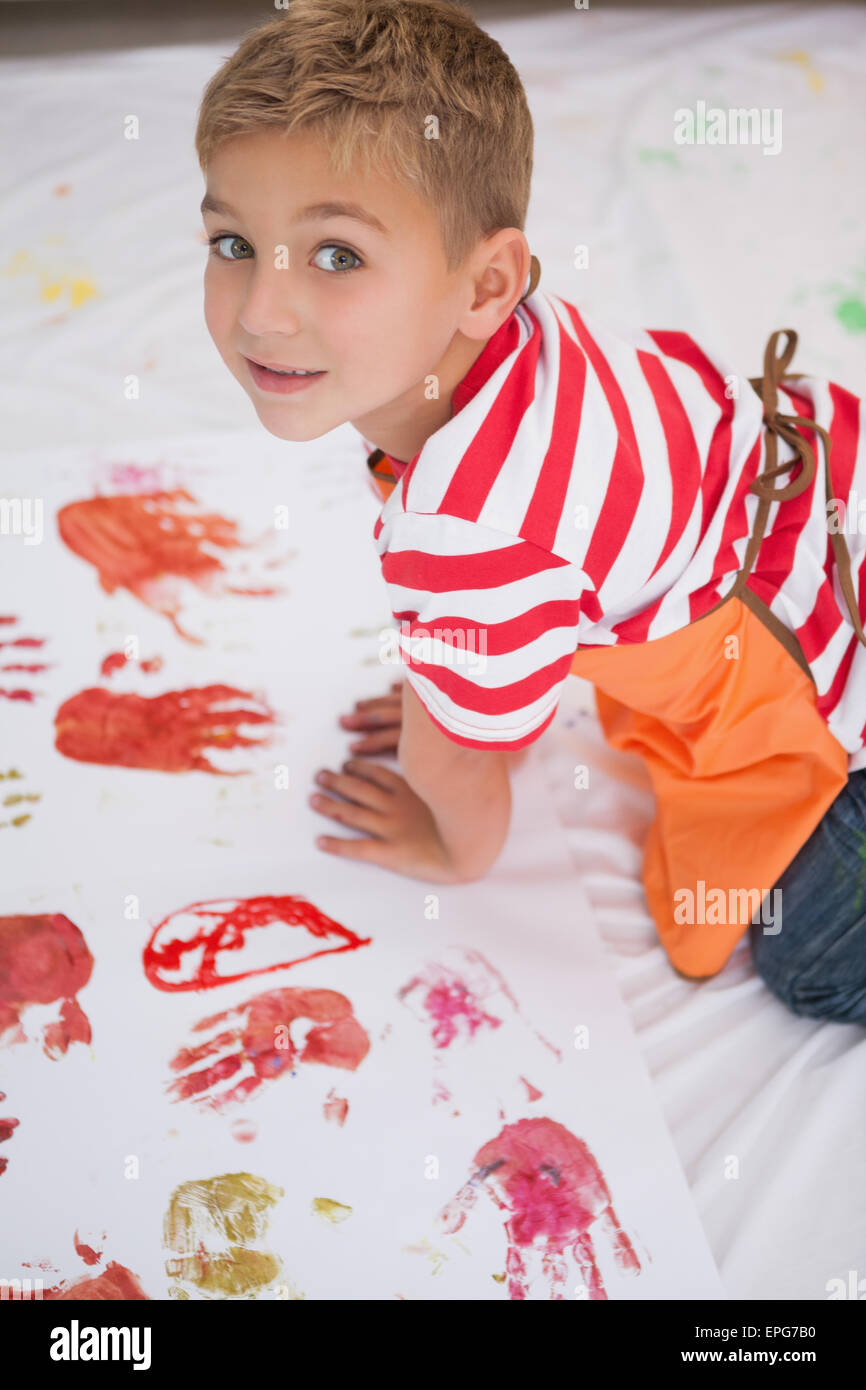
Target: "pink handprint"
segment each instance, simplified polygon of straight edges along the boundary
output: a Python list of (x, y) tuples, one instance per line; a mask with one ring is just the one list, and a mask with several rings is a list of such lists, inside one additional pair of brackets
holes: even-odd
[[(598, 1165), (586, 1144), (559, 1123), (546, 1117), (526, 1118), (503, 1128), (495, 1138), (482, 1146), (474, 1156), (475, 1174), (438, 1216), (443, 1227), (449, 1234), (461, 1229), (483, 1183), (501, 1211), (510, 1213), (505, 1223), (508, 1245), (506, 1264), (509, 1298), (525, 1299), (531, 1282), (538, 1273), (548, 1282), (551, 1298), (562, 1299), (569, 1274), (566, 1252), (571, 1251), (589, 1300), (608, 1299), (597, 1264), (590, 1228), (597, 1220), (612, 1245), (615, 1263), (622, 1272), (638, 1274), (641, 1268), (633, 1247), (615, 1215), (609, 1190)], [(528, 1258), (540, 1259), (540, 1270), (528, 1273)]]
[[(199, 1032), (233, 1020), (232, 1025), (201, 1044), (180, 1050), (170, 1062), (171, 1070), (187, 1072), (166, 1088), (178, 1099), (190, 1099), (216, 1110), (244, 1101), (265, 1082), (293, 1069), (296, 1062), (321, 1064), (355, 1071), (370, 1049), (369, 1037), (354, 1016), (351, 1003), (344, 995), (329, 989), (282, 988), (256, 996), (239, 1006), (208, 1016), (197, 1023), (192, 1031)], [(205, 1092), (236, 1075), (246, 1064), (253, 1072), (226, 1091), (205, 1096)], [(291, 1037), (291, 1026), (300, 1019), (312, 1022), (301, 1049)], [(207, 1058), (218, 1057), (215, 1062), (199, 1067)]]
[[(489, 1077), (485, 1065), (485, 1046), (493, 1037), (504, 1055), (518, 1047), (527, 1065), (548, 1061), (536, 1046), (536, 1041), (560, 1063), (563, 1055), (523, 1014), (518, 1001), (502, 974), (478, 951), (454, 945), (440, 948), (437, 960), (429, 960), (398, 990), (397, 997), (428, 1030), (433, 1047), (433, 1104), (450, 1103), (460, 1099), (462, 1104), (472, 1108), (478, 1100), (467, 1087), (473, 1075)], [(466, 1059), (450, 1055), (471, 1048), (476, 1054), (470, 1067)], [(542, 1092), (521, 1077), (531, 1099), (539, 1098)], [(501, 1077), (496, 1085), (511, 1085), (511, 1078)]]

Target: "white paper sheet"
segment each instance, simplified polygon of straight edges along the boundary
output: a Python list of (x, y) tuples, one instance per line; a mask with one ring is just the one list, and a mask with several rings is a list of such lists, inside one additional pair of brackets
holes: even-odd
[[(51, 669), (16, 677), (36, 693), (32, 701), (5, 701), (3, 718), (21, 780), (40, 794), (27, 822), (1, 832), (15, 851), (4, 886), (3, 915), (64, 913), (82, 933), (95, 964), (77, 999), (92, 1026), (92, 1043), (72, 1042), (62, 1057), (45, 1056), (40, 1031), (57, 1016), (57, 1001), (21, 1015), (28, 1038), (0, 1051), (4, 1112), (21, 1122), (2, 1148), (9, 1165), (0, 1182), (13, 1215), (4, 1233), (6, 1275), (72, 1281), (97, 1275), (113, 1260), (133, 1272), (151, 1298), (212, 1296), (164, 1240), (163, 1221), (178, 1187), (244, 1172), (275, 1189), (246, 1245), (274, 1257), (247, 1296), (329, 1298), (719, 1298), (724, 1294), (554, 814), (534, 750), (514, 774), (514, 814), (509, 842), (490, 874), (477, 883), (440, 888), (323, 854), (312, 840), (335, 826), (306, 805), (316, 767), (338, 767), (348, 749), (335, 718), (359, 696), (383, 691), (399, 671), (377, 660), (387, 614), (370, 533), (376, 513), (354, 437), (294, 447), (261, 435), (131, 446), (105, 455), (31, 456), (7, 485), (41, 495), (47, 524), (41, 545), (7, 544), (4, 595), (15, 594), (5, 629), (48, 639), (37, 655)], [(53, 517), (65, 504), (130, 484), (129, 462), (160, 465), (210, 512), (236, 519), (243, 535), (264, 535), (278, 505), (289, 504), (291, 524), (279, 538), (282, 563), (264, 572), (285, 591), (270, 597), (207, 597), (187, 591), (182, 623), (205, 640), (196, 646), (128, 591), (102, 592), (94, 568), (57, 538)], [(280, 721), (251, 732), (270, 741), (226, 754), (209, 748), (214, 764), (246, 775), (106, 766), (61, 755), (52, 745), (54, 711), (84, 688), (159, 694), (218, 682), (258, 694)], [(190, 905), (296, 894), (368, 943), (202, 990), (167, 990), (179, 972), (144, 972), (142, 952), (161, 922), (157, 944), (190, 934)], [(169, 1092), (170, 1083), (243, 1049), (243, 1038), (227, 1038), (213, 1054), (171, 1069), (177, 1053), (248, 1022), (250, 1001), (277, 989), (299, 1056), (240, 1102), (215, 1109), (203, 1103), (252, 1075), (252, 1061), (193, 1100)], [(312, 1024), (297, 991), (335, 990), (370, 1041), (366, 1055), (352, 1067), (302, 1060)], [(257, 970), (323, 949), (305, 926), (257, 928), (216, 958), (218, 974)], [(131, 666), (102, 678), (99, 663), (134, 635), (141, 659), (164, 658), (158, 672)], [(231, 1245), (222, 1214), (201, 1237), (215, 1259)], [(500, 1167), (480, 1176), (476, 1159), (487, 1144), (495, 1158)], [(75, 1233), (101, 1260), (88, 1266), (74, 1254)], [(271, 546), (264, 542), (248, 551), (251, 573)], [(201, 1019), (236, 1008), (239, 1012), (197, 1031)], [(475, 1198), (461, 1222), (453, 1202)]]

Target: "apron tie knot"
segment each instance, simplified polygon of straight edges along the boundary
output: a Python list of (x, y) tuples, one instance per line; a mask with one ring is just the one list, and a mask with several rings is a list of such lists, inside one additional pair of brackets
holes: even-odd
[[(749, 490), (761, 499), (759, 524), (756, 528), (758, 545), (750, 544), (741, 576), (743, 582), (750, 571), (765, 527), (768, 507), (774, 501), (783, 502), (801, 495), (811, 484), (815, 476), (816, 464), (814, 451), (798, 427), (814, 432), (820, 437), (824, 452), (826, 501), (835, 499), (830, 464), (832, 441), (827, 431), (814, 420), (782, 413), (778, 408), (778, 385), (787, 377), (798, 375), (785, 372), (792, 359), (798, 342), (798, 335), (794, 329), (781, 329), (771, 334), (765, 349), (763, 378), (748, 378), (753, 388), (762, 399), (766, 429), (766, 468), (752, 483)], [(851, 560), (845, 541), (838, 531), (828, 530), (841, 586), (852, 625), (860, 642), (866, 645), (866, 633), (863, 628), (851, 575)], [(796, 479), (776, 488), (768, 481), (794, 467), (798, 461), (803, 465)], [(795, 457), (782, 464), (778, 463), (777, 440), (780, 436), (795, 450)], [(783, 333), (788, 341), (779, 356), (776, 352), (779, 339)]]

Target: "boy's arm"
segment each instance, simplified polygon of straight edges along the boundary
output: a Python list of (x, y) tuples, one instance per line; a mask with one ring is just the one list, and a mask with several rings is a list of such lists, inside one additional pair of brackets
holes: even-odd
[(460, 882), (482, 877), (496, 860), (506, 839), (510, 819), (511, 801), (508, 765), (522, 755), (495, 750), (475, 749), (456, 744), (437, 728), (407, 680), (403, 680), (402, 721), (398, 752), (402, 773), (414, 792), (427, 804)]

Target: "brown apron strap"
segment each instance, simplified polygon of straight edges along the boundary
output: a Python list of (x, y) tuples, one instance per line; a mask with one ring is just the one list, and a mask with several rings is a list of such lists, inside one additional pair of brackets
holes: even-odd
[[(825, 467), (825, 492), (827, 503), (835, 497), (830, 464), (832, 441), (826, 430), (814, 421), (801, 417), (783, 414), (778, 409), (777, 387), (786, 375), (785, 370), (794, 355), (798, 339), (797, 333), (790, 328), (773, 332), (766, 345), (763, 378), (749, 378), (750, 384), (763, 401), (766, 430), (766, 468), (749, 487), (760, 499), (753, 532), (748, 543), (743, 565), (729, 594), (741, 597), (762, 541), (771, 503), (789, 500), (799, 495), (809, 487), (815, 475), (815, 458), (812, 448), (796, 427), (801, 426), (818, 434), (823, 444)], [(866, 638), (852, 581), (850, 556), (842, 534), (830, 530), (829, 534), (841, 586), (850, 618), (859, 641), (866, 646)], [(801, 472), (795, 480), (780, 488), (772, 487), (768, 481), (795, 466), (798, 458), (802, 464)], [(777, 464), (777, 436), (781, 436), (794, 448), (797, 457), (783, 464)], [(781, 333), (787, 334), (788, 342), (780, 356), (776, 357), (776, 347)]]

